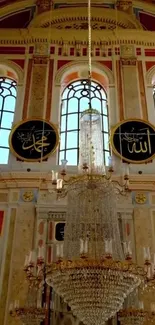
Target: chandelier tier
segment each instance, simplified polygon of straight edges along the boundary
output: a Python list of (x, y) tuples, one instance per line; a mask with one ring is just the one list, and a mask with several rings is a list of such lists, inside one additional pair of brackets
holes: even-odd
[[(146, 322), (149, 322), (149, 324), (154, 324), (155, 318), (155, 310), (147, 311), (143, 309), (130, 308), (128, 309), (120, 310), (118, 314), (118, 318), (120, 322), (121, 325), (142, 325)], [(153, 308), (154, 310), (154, 305)]]
[(31, 281), (31, 285), (28, 290), (27, 299), (26, 303), (24, 306), (20, 306), (20, 305), (19, 301), (16, 300), (14, 304), (12, 303), (11, 302), (9, 310), (11, 316), (22, 321), (22, 324), (27, 325), (33, 324), (34, 325), (40, 325), (40, 324), (45, 318), (47, 314), (47, 310), (45, 305), (43, 308), (40, 300), (38, 296), (38, 289), (36, 285), (36, 282), (34, 282), (34, 286), (32, 286), (32, 282)]
[(10, 309), (10, 315), (21, 320), (24, 325), (31, 325), (29, 324), (36, 325), (40, 325), (41, 322), (45, 319), (45, 315), (47, 311), (46, 310), (45, 308), (27, 307), (17, 307), (17, 306), (11, 311)]
[[(102, 324), (107, 320), (115, 315), (118, 310), (122, 308), (124, 300), (128, 294), (141, 284), (141, 276), (144, 275), (142, 270), (139, 269), (133, 264), (128, 261), (125, 262), (115, 261), (108, 256), (102, 259), (92, 259), (82, 255), (81, 258), (76, 260), (60, 260), (48, 268), (47, 277), (47, 283), (51, 286), (53, 286), (56, 292), (61, 295), (64, 299), (71, 307), (73, 314), (77, 316), (84, 324)], [(53, 276), (48, 277), (49, 273)]]

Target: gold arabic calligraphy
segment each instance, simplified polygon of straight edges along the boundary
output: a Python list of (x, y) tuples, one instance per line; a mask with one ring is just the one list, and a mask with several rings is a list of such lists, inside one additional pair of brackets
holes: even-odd
[[(125, 140), (128, 142), (127, 147), (128, 151), (130, 154), (135, 153), (144, 153), (148, 152), (151, 156), (152, 151), (151, 148), (150, 134), (150, 130), (148, 128), (145, 128), (140, 130), (141, 131), (147, 130), (146, 131), (145, 133), (135, 133), (131, 132), (130, 134), (125, 132), (125, 133), (123, 136), (123, 140)], [(143, 136), (144, 137), (145, 135), (145, 140), (144, 140)]]
[(34, 148), (37, 152), (41, 153), (42, 152), (42, 148), (45, 147), (49, 146), (50, 144), (51, 143), (43, 142), (47, 140), (47, 137), (46, 136), (42, 136), (42, 138), (41, 139), (36, 141), (34, 134), (32, 134), (32, 143), (31, 145), (27, 145), (26, 147), (25, 143), (23, 143), (22, 148), (24, 150), (26, 150)]

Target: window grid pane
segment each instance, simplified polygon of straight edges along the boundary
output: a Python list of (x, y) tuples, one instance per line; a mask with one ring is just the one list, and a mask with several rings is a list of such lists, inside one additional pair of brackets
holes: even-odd
[(6, 164), (8, 163), (9, 151), (9, 136), (12, 126), (14, 115), (16, 99), (16, 82), (11, 79), (0, 77), (0, 164)]
[[(60, 137), (59, 162), (60, 165), (62, 159), (68, 159), (68, 165), (78, 165), (79, 159), (79, 125), (80, 121), (81, 113), (82, 112), (88, 109), (89, 97), (89, 91), (88, 80), (79, 80), (68, 85), (65, 89), (62, 94), (61, 103), (61, 122)], [(109, 141), (109, 120), (107, 102), (107, 95), (104, 89), (100, 85), (93, 81), (91, 84), (91, 103), (93, 108), (98, 110), (101, 116), (101, 124), (103, 136), (103, 147), (104, 163), (108, 166), (108, 158), (110, 154)]]

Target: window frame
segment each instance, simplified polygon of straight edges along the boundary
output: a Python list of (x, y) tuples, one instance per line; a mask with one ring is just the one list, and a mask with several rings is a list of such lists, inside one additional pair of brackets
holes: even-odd
[[(16, 106), (17, 94), (17, 81), (9, 77), (5, 76), (0, 76), (0, 100), (2, 103), (0, 104), (0, 158), (2, 154), (3, 156), (2, 152), (7, 152), (7, 162), (1, 162), (0, 160), (0, 164), (6, 164), (8, 163), (9, 155), (9, 135), (12, 128), (12, 125), (14, 118)], [(5, 136), (5, 143), (7, 140), (7, 146), (6, 143), (2, 144), (3, 139), (3, 135), (1, 138), (1, 136), (4, 132), (2, 131), (7, 131), (8, 135)], [(2, 124), (5, 118), (7, 120), (6, 116), (8, 116), (8, 118), (10, 114), (10, 121), (8, 119), (8, 126)], [(7, 98), (14, 98), (14, 102), (10, 104), (8, 102)], [(10, 105), (10, 109), (8, 109), (8, 105)], [(5, 92), (10, 93), (8, 94), (4, 94)], [(9, 123), (9, 121), (10, 122), (10, 126)]]
[[(89, 91), (88, 79), (78, 79), (68, 84), (63, 90), (61, 95), (60, 110), (60, 143), (58, 157), (58, 164), (61, 165), (61, 160), (63, 159), (68, 160), (67, 155), (68, 151), (75, 150), (77, 151), (77, 156), (76, 163), (72, 164), (68, 163), (68, 165), (73, 166), (77, 166), (79, 162), (79, 142), (80, 120), (80, 115), (84, 110), (81, 109), (80, 102), (82, 98), (87, 98), (87, 101), (89, 101), (89, 95), (79, 96), (79, 99), (75, 93), (78, 92), (83, 92), (87, 87), (87, 94)], [(91, 102), (95, 99), (100, 100), (100, 105), (101, 125), (103, 137), (103, 151), (104, 161), (108, 166), (108, 157), (110, 156), (109, 133), (109, 113), (108, 104), (107, 93), (101, 84), (93, 80), (92, 79), (91, 86)], [(68, 147), (67, 142), (67, 138), (70, 132), (77, 132), (77, 142), (76, 146)], [(75, 115), (77, 119), (77, 127), (72, 129), (68, 129), (68, 116)], [(77, 107), (74, 111), (68, 112), (69, 100), (77, 98)], [(63, 149), (61, 140), (64, 133), (64, 147)], [(108, 143), (105, 147), (105, 134), (108, 138)], [(100, 94), (100, 98), (94, 95), (96, 90)], [(65, 116), (65, 127), (62, 126), (62, 120)], [(82, 86), (79, 90), (75, 90), (78, 85)], [(105, 131), (105, 125), (104, 120), (106, 120), (107, 128)], [(70, 96), (71, 89), (75, 95)], [(99, 109), (93, 106), (93, 102), (92, 104), (92, 108)], [(63, 113), (64, 106), (65, 102), (65, 110)], [(88, 103), (86, 108), (84, 109), (88, 109)], [(64, 95), (65, 93), (66, 91), (66, 95)], [(104, 102), (104, 107), (103, 105)], [(83, 86), (83, 90), (82, 89)]]

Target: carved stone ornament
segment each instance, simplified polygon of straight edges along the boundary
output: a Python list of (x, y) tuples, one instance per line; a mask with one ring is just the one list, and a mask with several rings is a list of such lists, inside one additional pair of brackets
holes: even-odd
[(39, 57), (43, 56), (47, 57), (50, 53), (50, 51), (49, 44), (47, 43), (39, 43), (41, 42), (35, 44), (34, 53), (35, 56), (39, 56)]
[(135, 55), (135, 50), (133, 45), (122, 45), (121, 48), (121, 62), (122, 66), (136, 66), (136, 62), (137, 62)]
[(136, 66), (137, 62), (137, 59), (135, 58), (121, 58), (121, 62), (122, 66)]
[[(55, 24), (54, 28), (61, 30), (59, 29), (72, 30), (87, 30), (88, 28), (88, 24), (87, 22), (79, 21), (80, 22), (75, 22), (63, 23)], [(103, 21), (105, 22), (92, 22), (91, 26), (92, 28), (92, 30), (108, 30), (113, 30), (117, 27), (115, 26), (119, 26), (119, 28), (123, 28), (122, 25), (114, 21), (112, 22)]]
[(138, 204), (145, 204), (147, 200), (147, 197), (145, 193), (144, 193), (138, 192), (140, 193), (136, 193), (135, 196), (135, 202)]
[(121, 55), (124, 59), (124, 57), (129, 58), (133, 57), (132, 58), (135, 56), (135, 50), (133, 45), (122, 45), (120, 49), (121, 49)]
[(24, 202), (31, 202), (34, 198), (34, 194), (32, 190), (28, 190), (30, 191), (26, 191), (22, 194), (22, 198)]
[(33, 56), (33, 63), (36, 65), (46, 65), (48, 63), (49, 57), (39, 56)]
[(52, 0), (37, 0), (37, 4), (36, 2), (38, 10), (38, 14), (43, 13), (41, 12), (49, 11), (51, 8), (52, 4)]
[(123, 11), (128, 12), (132, 10), (132, 0), (118, 0), (116, 4), (117, 9)]

